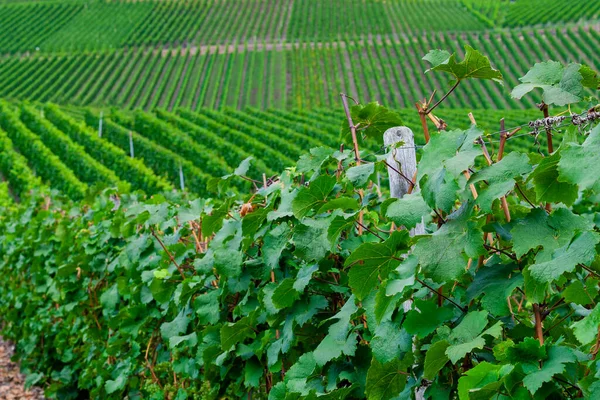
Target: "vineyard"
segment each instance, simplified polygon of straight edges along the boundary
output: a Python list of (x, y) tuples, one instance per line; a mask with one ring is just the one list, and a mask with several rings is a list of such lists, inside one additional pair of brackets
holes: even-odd
[[(122, 190), (141, 190), (149, 194), (181, 188), (180, 167), (184, 176), (184, 190), (199, 196), (204, 195), (211, 180), (227, 174), (248, 157), (253, 157), (256, 168), (270, 176), (292, 164), (312, 147), (338, 147), (339, 113), (326, 109), (317, 109), (305, 112), (273, 110), (263, 111), (253, 108), (242, 111), (231, 109), (216, 111), (204, 108), (194, 111), (179, 109), (174, 112), (158, 110), (153, 113), (116, 111), (112, 114), (102, 112), (102, 130), (99, 138), (100, 112), (92, 109), (62, 108), (54, 104), (35, 106), (31, 104), (2, 102), (0, 106), (0, 133), (4, 140), (3, 152), (9, 160), (0, 170), (17, 196), (31, 189), (31, 185), (20, 182), (23, 178), (38, 175), (48, 187), (61, 191), (74, 200), (83, 199), (89, 187), (118, 185)], [(524, 119), (535, 118), (539, 112), (518, 111), (497, 113), (481, 110), (481, 126), (493, 131), (498, 128), (500, 119), (505, 117), (506, 123), (515, 125)], [(454, 109), (445, 113), (443, 118), (456, 119), (460, 127), (468, 127), (467, 110)], [(416, 130), (420, 125), (419, 117), (411, 110), (403, 110), (401, 114), (413, 117), (403, 121)], [(531, 142), (523, 138), (510, 143), (516, 147), (531, 146)], [(424, 144), (424, 138), (417, 138), (420, 144)]]
[[(0, 66), (0, 97), (79, 105), (114, 105), (125, 108), (151, 110), (158, 107), (170, 110), (179, 107), (191, 109), (229, 107), (241, 109), (249, 106), (260, 108), (314, 108), (339, 104), (334, 87), (354, 94), (360, 98), (379, 101), (395, 108), (407, 108), (433, 88), (446, 86), (444, 79), (423, 74), (427, 64), (421, 59), (430, 48), (457, 48), (462, 56), (462, 46), (467, 43), (491, 54), (498, 54), (498, 64), (505, 74), (505, 86), (487, 82), (480, 86), (468, 84), (459, 96), (449, 99), (448, 108), (484, 108), (499, 109), (532, 107), (532, 103), (514, 101), (509, 95), (508, 88), (516, 86), (530, 65), (551, 58), (564, 63), (579, 62), (598, 68), (600, 64), (593, 55), (600, 47), (600, 29), (579, 27), (565, 30), (557, 29), (512, 31), (503, 33), (418, 35), (409, 41), (373, 39), (359, 42), (348, 40), (317, 45), (307, 42), (290, 45), (234, 45), (201, 50), (187, 47), (165, 51), (158, 48), (143, 48), (84, 54), (45, 55), (23, 58), (5, 58)], [(352, 58), (357, 58), (357, 62), (347, 63)]]
[(600, 398), (600, 103), (600, 2), (577, 0), (113, 0), (5, 0), (0, 2), (0, 236), (0, 399), (43, 399), (216, 400), (228, 399), (521, 400)]

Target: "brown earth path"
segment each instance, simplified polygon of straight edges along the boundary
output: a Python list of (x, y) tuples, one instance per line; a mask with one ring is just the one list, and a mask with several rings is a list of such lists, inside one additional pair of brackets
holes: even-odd
[(0, 336), (0, 399), (5, 400), (44, 400), (43, 390), (39, 387), (35, 387), (25, 391), (24, 385), (25, 379), (24, 375), (20, 373), (19, 366), (10, 360), (14, 352), (14, 345), (5, 341)]

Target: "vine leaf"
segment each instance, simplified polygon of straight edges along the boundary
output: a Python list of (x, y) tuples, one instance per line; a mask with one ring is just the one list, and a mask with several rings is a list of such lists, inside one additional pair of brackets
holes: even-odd
[(419, 338), (423, 338), (435, 331), (436, 328), (453, 317), (453, 313), (451, 309), (447, 307), (442, 307), (438, 308), (437, 305), (430, 301), (423, 301), (415, 298), (414, 305), (420, 311), (414, 310), (410, 310), (407, 314), (406, 319), (403, 326), (408, 333), (415, 335)]
[(383, 364), (373, 358), (367, 374), (366, 393), (368, 400), (385, 400), (395, 398), (400, 394), (406, 385), (407, 375), (402, 373), (410, 366), (413, 361), (413, 355), (410, 353), (401, 360), (398, 358), (391, 362)]
[(325, 203), (328, 195), (333, 189), (336, 183), (336, 178), (325, 175), (322, 175), (310, 183), (309, 187), (303, 187), (298, 193), (292, 202), (292, 210), (295, 216), (299, 219), (303, 218), (306, 215), (312, 210)]
[[(372, 102), (365, 105), (359, 104), (352, 106), (350, 111), (353, 122), (362, 138), (367, 139), (371, 138), (376, 140), (378, 143), (383, 144), (383, 133), (390, 128), (403, 125), (403, 121), (399, 115), (376, 102)], [(341, 123), (341, 133), (343, 141), (352, 141), (351, 132), (346, 119)]]
[(509, 154), (500, 161), (487, 167), (476, 173), (469, 180), (468, 184), (476, 183), (484, 180), (488, 183), (487, 187), (480, 191), (479, 196), (476, 201), (476, 204), (480, 205), (484, 212), (491, 212), (491, 209), (493, 201), (503, 196), (509, 191), (513, 189), (516, 182), (514, 178), (527, 173), (531, 171), (532, 167), (528, 164), (528, 158), (525, 154), (515, 152)]
[(590, 133), (582, 145), (573, 143), (569, 143), (565, 149), (561, 150), (561, 156), (558, 164), (559, 180), (578, 185), (581, 190), (589, 189), (600, 190), (599, 182), (600, 178), (600, 164), (597, 159), (596, 155), (600, 153), (600, 125), (598, 125)]
[(529, 175), (528, 180), (533, 180), (537, 201), (541, 202), (556, 203), (561, 202), (570, 207), (578, 198), (578, 187), (574, 184), (562, 181), (559, 175), (558, 165), (561, 159), (561, 150), (559, 150), (548, 157), (543, 158), (533, 172)]
[(344, 354), (349, 356), (353, 356), (355, 352), (357, 343), (357, 333), (348, 334), (351, 326), (350, 323), (351, 316), (359, 310), (356, 305), (354, 296), (350, 296), (340, 311), (328, 320), (338, 320), (329, 327), (328, 334), (317, 347), (314, 352), (314, 357), (318, 366), (324, 366), (327, 362)]
[(600, 325), (600, 305), (597, 304), (591, 312), (591, 313), (581, 320), (572, 324), (571, 328), (573, 329), (575, 335), (579, 342), (583, 344), (588, 344), (597, 339), (598, 332), (598, 328)]
[(593, 228), (593, 224), (584, 217), (574, 214), (569, 210), (565, 208), (559, 208), (554, 210), (549, 216), (543, 209), (535, 208), (523, 218), (515, 221), (512, 228), (511, 233), (513, 241), (513, 250), (518, 258), (522, 257), (529, 251), (542, 246), (543, 250), (537, 254), (536, 261), (540, 262), (550, 260), (554, 250), (566, 245), (570, 242), (576, 231), (587, 231)]
[(252, 315), (245, 317), (234, 323), (227, 323), (222, 326), (220, 330), (221, 347), (223, 351), (229, 351), (233, 346), (247, 338), (252, 338), (256, 337), (254, 329), (256, 322), (253, 313)]
[(526, 94), (537, 88), (541, 88), (543, 92), (542, 98), (544, 103), (560, 106), (576, 103), (583, 100), (585, 92), (584, 87), (596, 89), (598, 86), (598, 80), (595, 72), (589, 67), (576, 63), (569, 64), (565, 67), (560, 62), (554, 61), (545, 61), (547, 62), (536, 63), (527, 73), (527, 74), (519, 79), (522, 83), (514, 88), (511, 94), (513, 98), (520, 99)]
[(488, 311), (475, 311), (467, 314), (458, 326), (452, 330), (448, 338), (450, 344), (445, 353), (453, 364), (475, 349), (481, 349), (485, 344), (485, 340), (483, 336), (488, 335), (497, 338), (502, 334), (502, 322), (498, 321), (495, 325), (484, 331), (485, 326), (488, 324)]
[[(458, 394), (460, 400), (468, 400), (474, 398), (492, 398), (497, 394), (503, 384), (503, 378), (514, 370), (514, 365), (495, 365), (483, 360), (473, 368), (469, 370), (459, 379), (458, 386)], [(473, 392), (473, 396), (469, 395)]]
[(443, 283), (457, 279), (466, 271), (467, 263), (469, 258), (476, 258), (485, 251), (483, 247), (483, 240), (480, 231), (473, 222), (467, 220), (468, 210), (472, 208), (472, 204), (463, 206), (460, 210), (450, 216), (448, 221), (440, 229), (430, 236), (423, 237), (416, 243), (413, 253), (418, 257), (423, 273), (436, 282)]
[(492, 80), (501, 84), (503, 79), (500, 71), (492, 67), (489, 58), (483, 55), (482, 53), (468, 45), (465, 45), (465, 59), (458, 63), (456, 53), (451, 54), (447, 51), (443, 50), (432, 50), (422, 58), (433, 66), (424, 72), (439, 71), (451, 74), (455, 79), (453, 84), (462, 80), (471, 78), (476, 79), (483, 79)]
[(542, 283), (549, 283), (557, 279), (564, 273), (573, 271), (578, 264), (588, 264), (592, 262), (596, 255), (595, 247), (600, 240), (600, 235), (590, 231), (576, 235), (570, 243), (554, 251), (552, 255), (552, 259), (544, 262), (534, 264), (529, 267), (530, 273), (533, 278)]
[(538, 365), (524, 365), (524, 371), (526, 375), (523, 379), (523, 384), (533, 395), (545, 382), (549, 382), (556, 374), (559, 374), (565, 371), (565, 364), (575, 362), (577, 358), (570, 348), (562, 346), (553, 346), (548, 349), (548, 359), (544, 361), (540, 369)]
[(481, 301), (482, 307), (493, 315), (498, 316), (505, 316), (510, 314), (506, 298), (510, 296), (515, 289), (523, 284), (523, 275), (514, 272), (517, 267), (513, 264), (509, 264), (505, 265), (493, 262), (488, 262), (483, 268), (479, 269), (472, 283), (467, 289), (467, 300), (470, 301), (483, 294)]
[(349, 274), (349, 284), (353, 292), (358, 299), (362, 300), (376, 287), (380, 277), (385, 278), (395, 268), (401, 263), (395, 256), (399, 249), (407, 246), (409, 236), (407, 231), (395, 231), (384, 243), (365, 243), (360, 246), (346, 259), (345, 266), (350, 267)]
[(449, 360), (445, 352), (449, 345), (448, 341), (442, 340), (431, 345), (426, 354), (425, 358), (424, 371), (423, 376), (425, 379), (432, 380), (436, 377), (437, 374), (444, 366)]
[(404, 226), (408, 229), (413, 228), (425, 218), (427, 220), (430, 213), (431, 213), (431, 209), (424, 201), (421, 193), (417, 192), (416, 193), (406, 194), (400, 199), (395, 200), (388, 205), (386, 212), (386, 216), (399, 226)]

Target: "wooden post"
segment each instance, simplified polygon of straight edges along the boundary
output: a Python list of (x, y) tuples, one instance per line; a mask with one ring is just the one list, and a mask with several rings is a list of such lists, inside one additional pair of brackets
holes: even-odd
[[(406, 178), (410, 179), (416, 174), (417, 166), (414, 138), (413, 132), (408, 127), (395, 127), (387, 130), (384, 134), (384, 145), (390, 146), (400, 142), (405, 143), (400, 147), (393, 149), (391, 154), (388, 156), (387, 163), (394, 168), (388, 167), (388, 171), (390, 187), (390, 195), (394, 198), (401, 198), (406, 194), (419, 189), (415, 182), (415, 188)], [(411, 236), (424, 234), (425, 232), (423, 223), (419, 223), (415, 228), (410, 231)], [(399, 174), (393, 168), (403, 173), (404, 177)]]
[[(394, 198), (401, 198), (405, 195), (419, 190), (418, 184), (416, 179), (417, 173), (417, 168), (416, 151), (414, 139), (414, 135), (410, 128), (402, 126), (388, 129), (383, 136), (385, 146), (390, 146), (400, 142), (404, 143), (400, 147), (393, 149), (387, 160), (390, 189), (390, 196)], [(409, 231), (410, 236), (425, 234), (424, 225), (422, 221)], [(422, 386), (415, 389), (415, 400), (424, 400), (424, 396), (426, 388)], [(403, 303), (404, 313), (412, 309), (412, 300), (408, 300)], [(428, 140), (428, 132), (425, 128), (426, 136), (426, 140)], [(403, 172), (404, 177), (400, 175), (397, 171)], [(411, 184), (406, 178), (413, 179)], [(413, 349), (417, 348), (413, 342)]]
[(184, 175), (183, 172), (182, 168), (182, 164), (180, 162), (179, 167), (180, 183), (180, 187), (183, 192), (185, 189)]
[(103, 112), (100, 112), (99, 124), (98, 133), (98, 137), (102, 137), (103, 119)]
[(131, 158), (134, 158), (134, 149), (132, 133), (133, 132), (129, 131), (129, 138), (130, 154)]

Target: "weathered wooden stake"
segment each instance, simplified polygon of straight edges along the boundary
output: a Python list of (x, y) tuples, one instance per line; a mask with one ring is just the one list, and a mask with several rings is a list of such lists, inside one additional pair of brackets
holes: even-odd
[(129, 138), (130, 154), (131, 158), (134, 158), (134, 147), (132, 133), (133, 132), (129, 131)]
[[(387, 159), (390, 190), (391, 197), (396, 198), (401, 198), (405, 195), (420, 190), (416, 182), (417, 168), (416, 151), (414, 139), (414, 135), (410, 128), (402, 126), (388, 129), (384, 134), (384, 144), (388, 147), (400, 142), (404, 143), (399, 147), (394, 149)], [(411, 236), (420, 235), (425, 233), (424, 225), (422, 221), (409, 231)], [(426, 388), (422, 386), (415, 389), (415, 400), (423, 400)], [(403, 303), (403, 311), (407, 312), (412, 309), (412, 300), (408, 300)], [(395, 169), (403, 173), (404, 177), (394, 170)], [(405, 177), (412, 179), (412, 183), (408, 181)], [(426, 136), (428, 136), (427, 130)]]
[[(395, 127), (387, 130), (384, 134), (384, 145), (391, 146), (402, 141), (403, 145), (393, 150), (391, 154), (388, 156), (387, 163), (403, 173), (404, 177), (388, 166), (389, 181), (390, 185), (390, 195), (394, 198), (401, 198), (412, 191), (418, 190), (418, 185), (413, 186), (405, 177), (409, 177), (409, 179), (415, 175), (417, 170), (417, 165), (414, 138), (413, 132), (408, 127)], [(423, 223), (419, 223), (415, 228), (410, 231), (411, 236), (425, 234)]]
[(181, 190), (184, 191), (185, 189), (184, 175), (183, 172), (182, 168), (182, 164), (180, 162), (179, 166), (180, 184)]
[(99, 121), (98, 136), (101, 137), (102, 137), (103, 119), (103, 112), (101, 112), (100, 115)]

